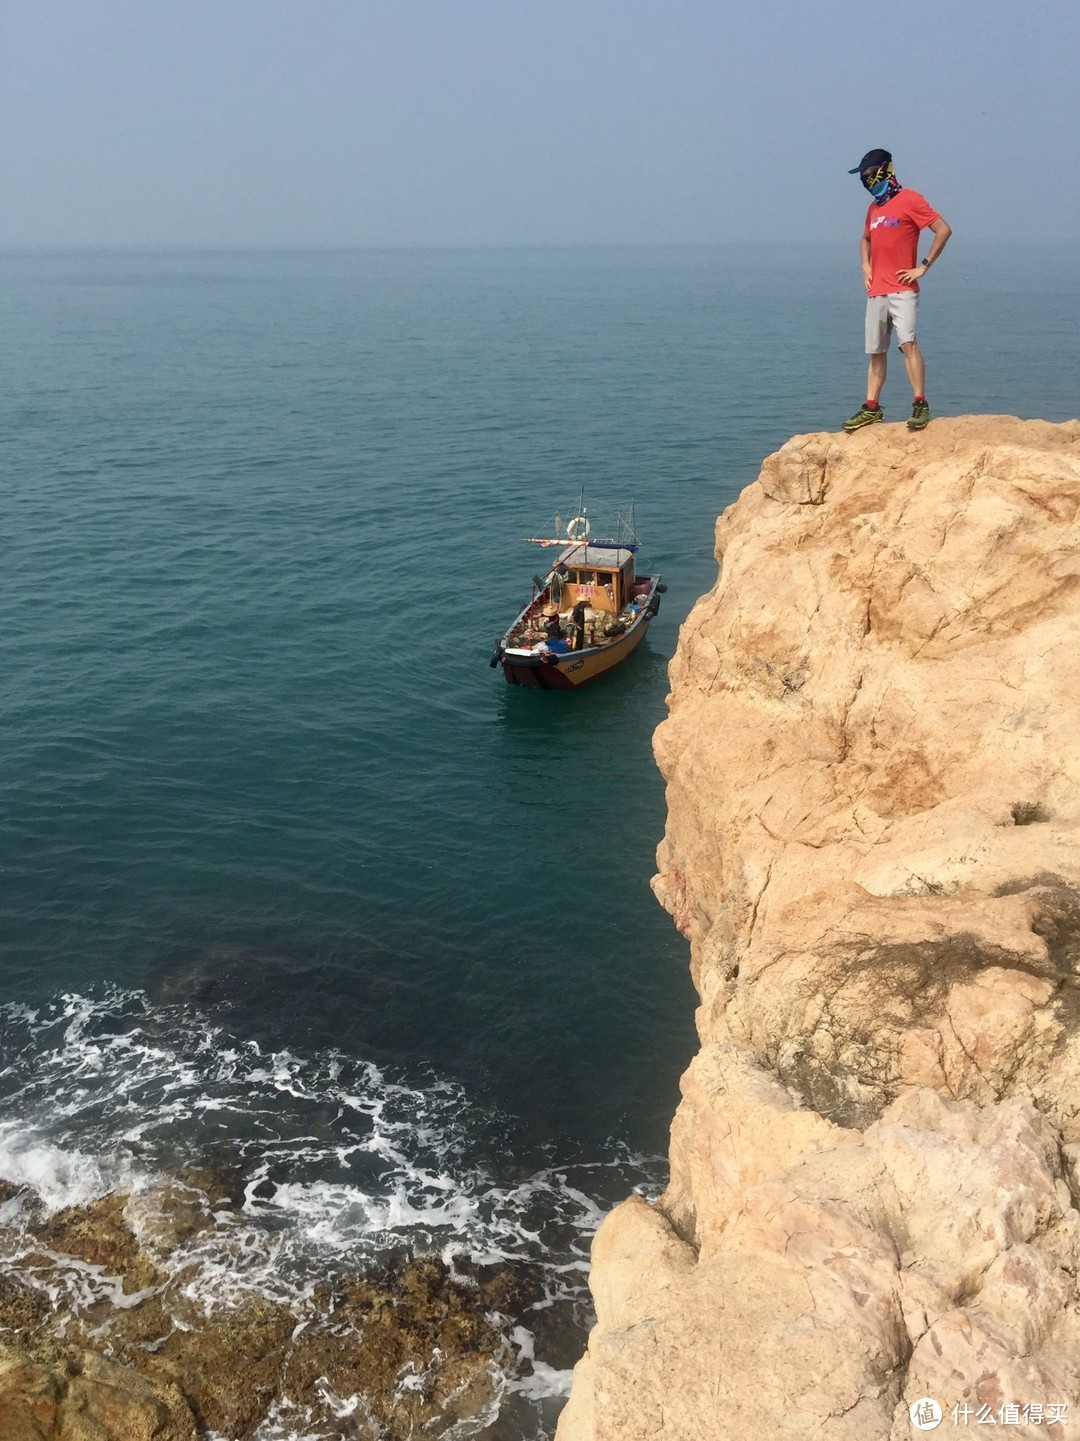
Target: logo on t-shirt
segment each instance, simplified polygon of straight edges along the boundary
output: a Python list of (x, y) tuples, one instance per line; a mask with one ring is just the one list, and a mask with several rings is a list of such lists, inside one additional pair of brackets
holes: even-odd
[(898, 228), (901, 223), (900, 217), (888, 216), (881, 216), (875, 218), (870, 222), (869, 229), (873, 230), (881, 227)]

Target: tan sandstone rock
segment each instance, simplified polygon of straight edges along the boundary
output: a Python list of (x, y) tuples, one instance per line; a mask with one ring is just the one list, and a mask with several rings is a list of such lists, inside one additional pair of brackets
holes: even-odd
[(0, 1344), (0, 1435), (7, 1441), (196, 1441), (197, 1431), (190, 1408), (177, 1387), (160, 1380), (152, 1381), (92, 1353), (69, 1347), (36, 1347), (28, 1351), (9, 1344)]
[(688, 1071), (672, 1133), (670, 1189), (653, 1208), (637, 1199), (616, 1210), (595, 1239), (592, 1283), (599, 1317), (559, 1427), (559, 1441), (897, 1438), (915, 1435), (907, 1408), (925, 1396), (947, 1408), (942, 1430), (962, 1435), (949, 1413), (956, 1404), (1007, 1436), (1080, 1437), (1080, 1213), (1076, 1209), (1080, 1106), (1080, 426), (967, 416), (914, 435), (895, 425), (847, 436), (798, 436), (779, 451), (717, 525), (718, 583), (687, 618), (671, 668), (670, 714), (655, 737), (670, 810), (654, 889), (690, 942), (702, 1049)]

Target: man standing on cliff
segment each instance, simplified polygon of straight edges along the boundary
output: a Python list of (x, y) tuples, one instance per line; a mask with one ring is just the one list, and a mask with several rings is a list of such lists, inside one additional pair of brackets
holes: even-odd
[[(915, 431), (925, 429), (931, 418), (925, 392), (925, 364), (915, 336), (919, 281), (940, 256), (952, 232), (950, 227), (919, 193), (901, 186), (896, 179), (891, 154), (882, 148), (869, 151), (849, 174), (858, 173), (871, 198), (860, 246), (862, 268), (868, 298), (865, 324), (866, 348), (869, 358), (867, 396), (864, 406), (843, 425), (847, 433), (884, 419), (879, 397), (886, 378), (889, 340), (895, 328), (914, 398), (908, 428)], [(928, 255), (920, 264), (917, 260), (919, 234), (926, 227), (934, 236)]]

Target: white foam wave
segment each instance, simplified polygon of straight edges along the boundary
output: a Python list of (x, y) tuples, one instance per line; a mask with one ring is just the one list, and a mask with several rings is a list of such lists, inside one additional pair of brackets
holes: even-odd
[(146, 1180), (125, 1156), (92, 1157), (76, 1149), (68, 1149), (41, 1138), (40, 1127), (13, 1121), (0, 1121), (0, 1177), (14, 1185), (27, 1187), (39, 1196), (48, 1214), (86, 1203), (118, 1190), (138, 1190)]
[(534, 1400), (568, 1396), (572, 1379), (572, 1369), (556, 1369), (535, 1357), (535, 1337), (525, 1327), (515, 1327), (510, 1335), (517, 1349), (517, 1362), (513, 1376), (508, 1380), (508, 1390)]

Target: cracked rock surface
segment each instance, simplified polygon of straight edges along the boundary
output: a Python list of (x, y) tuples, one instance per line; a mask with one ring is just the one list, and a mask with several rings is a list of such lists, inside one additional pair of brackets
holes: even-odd
[(598, 1318), (558, 1432), (558, 1441), (910, 1438), (912, 1402), (931, 1396), (949, 1413), (955, 1404), (1018, 1437), (1080, 1437), (1080, 1033), (1080, 422), (1056, 425), (1004, 417), (958, 417), (914, 436), (898, 425), (792, 439), (717, 523), (718, 582), (686, 620), (671, 670), (670, 712), (654, 743), (668, 790), (668, 823), (653, 887), (690, 943), (702, 1049), (688, 1070), (672, 1131), (670, 1188), (655, 1206), (633, 1198), (610, 1215), (594, 1242), (592, 1283)]

